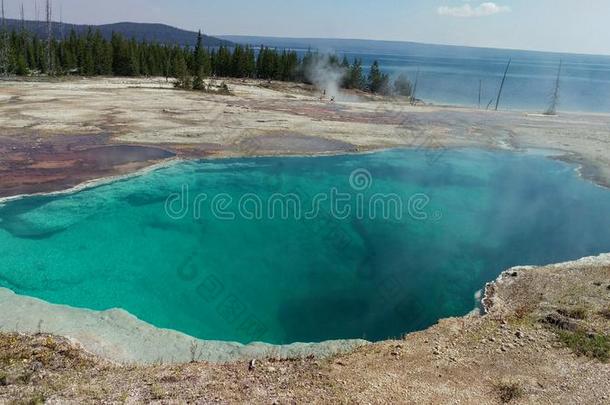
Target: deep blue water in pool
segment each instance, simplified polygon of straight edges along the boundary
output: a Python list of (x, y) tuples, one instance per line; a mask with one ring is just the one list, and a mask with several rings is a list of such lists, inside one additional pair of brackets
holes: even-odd
[(393, 150), (373, 154), (310, 158), (266, 158), (184, 162), (140, 176), (70, 194), (25, 198), (0, 205), (0, 286), (54, 303), (101, 310), (119, 307), (156, 326), (178, 330), (205, 339), (283, 343), (344, 338), (384, 339), (427, 327), (443, 317), (465, 314), (475, 307), (474, 293), (504, 270), (514, 265), (558, 262), (610, 251), (610, 192), (578, 177), (572, 166), (540, 156), (475, 150)]

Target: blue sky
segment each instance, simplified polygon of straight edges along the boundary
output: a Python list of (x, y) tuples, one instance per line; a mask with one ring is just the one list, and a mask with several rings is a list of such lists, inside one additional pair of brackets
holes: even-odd
[[(610, 0), (499, 0), (492, 2), (469, 0), (206, 0), (53, 0), (57, 19), (61, 6), (64, 21), (80, 23), (102, 23), (123, 21), (160, 22), (193, 30), (203, 28), (206, 33), (295, 37), (320, 37), (401, 40), (433, 43), (587, 53), (610, 54)], [(8, 16), (18, 17), (21, 0), (5, 0)], [(33, 17), (34, 0), (23, 0), (27, 17)], [(40, 10), (44, 0), (38, 0)]]

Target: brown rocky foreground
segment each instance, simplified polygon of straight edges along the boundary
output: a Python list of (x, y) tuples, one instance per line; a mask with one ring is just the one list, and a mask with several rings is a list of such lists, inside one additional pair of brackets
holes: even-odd
[(273, 358), (252, 362), (244, 361), (225, 364), (197, 363), (178, 365), (120, 365), (89, 354), (64, 338), (48, 335), (0, 334), (0, 402), (35, 403), (45, 401), (52, 403), (130, 402), (189, 403), (461, 403), (494, 404), (498, 403), (599, 404), (610, 402), (610, 254), (574, 262), (538, 268), (516, 268), (503, 273), (497, 281), (487, 286), (483, 304), (487, 314), (444, 320), (428, 330), (408, 335), (401, 340), (366, 345), (350, 353), (323, 359), (310, 358), (279, 361)]

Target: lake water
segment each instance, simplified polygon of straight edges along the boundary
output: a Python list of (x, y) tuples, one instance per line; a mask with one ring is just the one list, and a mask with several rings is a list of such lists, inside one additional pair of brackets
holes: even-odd
[(512, 265), (552, 263), (610, 251), (610, 192), (578, 177), (572, 166), (540, 156), (472, 150), (431, 151), (396, 150), (364, 155), (306, 158), (267, 158), (184, 162), (132, 178), (65, 195), (29, 197), (0, 206), (0, 286), (51, 302), (98, 310), (120, 307), (156, 326), (178, 330), (200, 338), (232, 341), (282, 343), (347, 338), (385, 339), (434, 324), (439, 318), (464, 314), (475, 308), (475, 292)]
[(542, 112), (547, 109), (553, 93), (560, 60), (563, 64), (560, 86), (560, 98), (559, 111), (610, 112), (610, 56), (583, 55), (438, 45), (403, 42), (327, 39), (298, 39), (228, 36), (224, 38), (240, 43), (247, 43), (256, 46), (263, 44), (273, 47), (295, 49), (302, 55), (309, 49), (349, 56), (350, 62), (355, 58), (361, 59), (367, 70), (374, 60), (378, 60), (383, 71), (393, 76), (404, 73), (414, 82), (418, 76), (417, 97), (431, 103), (478, 107), (479, 87), (481, 83), (481, 106), (485, 109), (491, 100), (495, 100), (508, 60), (512, 58), (501, 100), (500, 109)]
[[(507, 62), (507, 58), (477, 58), (413, 57), (363, 54), (358, 56), (368, 63), (373, 59), (377, 59), (388, 73), (395, 75), (403, 71), (413, 82), (419, 76), (416, 94), (417, 98), (437, 104), (454, 104), (471, 107), (478, 107), (478, 91), (481, 84), (481, 108), (494, 108), (498, 91)], [(533, 112), (542, 112), (546, 110), (553, 95), (560, 56), (534, 56), (517, 54), (511, 62), (500, 104), (500, 110), (521, 110)], [(559, 109), (563, 111), (588, 112), (610, 112), (610, 65), (572, 57), (563, 63), (560, 85), (560, 98)]]
[(559, 60), (563, 60), (562, 75), (560, 81), (559, 110), (582, 112), (610, 112), (610, 62), (609, 58), (566, 55), (554, 55), (518, 52), (509, 55), (487, 56), (471, 55), (459, 57), (353, 54), (349, 57), (359, 57), (369, 64), (374, 59), (378, 59), (384, 70), (393, 75), (403, 72), (413, 81), (419, 76), (416, 97), (428, 102), (439, 104), (454, 104), (478, 108), (478, 91), (481, 83), (481, 108), (486, 108), (493, 99), (490, 108), (494, 108), (498, 91), (509, 57), (513, 58), (508, 73), (500, 104), (500, 109), (542, 112), (546, 110), (552, 97), (557, 75)]

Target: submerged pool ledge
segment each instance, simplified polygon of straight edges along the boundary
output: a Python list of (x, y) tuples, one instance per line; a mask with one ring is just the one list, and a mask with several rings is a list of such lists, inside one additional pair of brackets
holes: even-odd
[(94, 188), (111, 184), (116, 182), (128, 180), (132, 178), (143, 176), (151, 172), (178, 164), (186, 160), (178, 157), (171, 157), (149, 165), (140, 169), (123, 174), (116, 175), (104, 176), (85, 181), (71, 187), (63, 188), (53, 191), (24, 194), (11, 195), (0, 198), (0, 207), (8, 203), (33, 197), (41, 197), (62, 196), (74, 194)]
[(313, 356), (321, 358), (347, 352), (370, 343), (364, 340), (340, 340), (317, 343), (296, 343), (288, 345), (274, 345), (263, 343), (253, 343), (245, 345), (239, 343), (201, 340), (173, 330), (157, 328), (137, 318), (124, 310), (116, 309), (105, 311), (96, 311), (52, 304), (39, 299), (18, 295), (8, 289), (0, 288), (0, 332), (44, 333), (66, 337), (80, 344), (86, 351), (115, 362), (127, 364), (151, 364), (155, 363), (172, 364), (184, 363), (192, 360), (192, 352), (195, 347), (197, 352), (196, 361), (218, 362), (217, 363), (266, 358), (291, 359)]
[[(95, 311), (48, 303), (39, 299), (18, 295), (8, 289), (0, 287), (0, 308), (6, 309), (0, 312), (0, 331), (31, 334), (40, 332), (65, 337), (82, 346), (84, 350), (109, 360), (124, 364), (175, 364), (191, 362), (193, 347), (197, 348), (196, 360), (218, 363), (270, 358), (283, 359), (305, 358), (312, 355), (321, 358), (348, 352), (371, 343), (364, 340), (338, 340), (319, 343), (296, 343), (282, 346), (260, 343), (245, 345), (238, 343), (200, 340), (172, 330), (157, 328), (138, 319), (124, 310)], [(536, 271), (538, 266), (518, 266), (506, 270), (494, 281), (485, 285), (485, 294), (482, 298), (484, 310), (482, 314), (474, 311), (465, 316), (485, 316), (491, 306), (497, 305), (498, 291), (513, 281), (512, 271)], [(598, 266), (610, 266), (610, 252), (547, 266), (568, 271)]]

